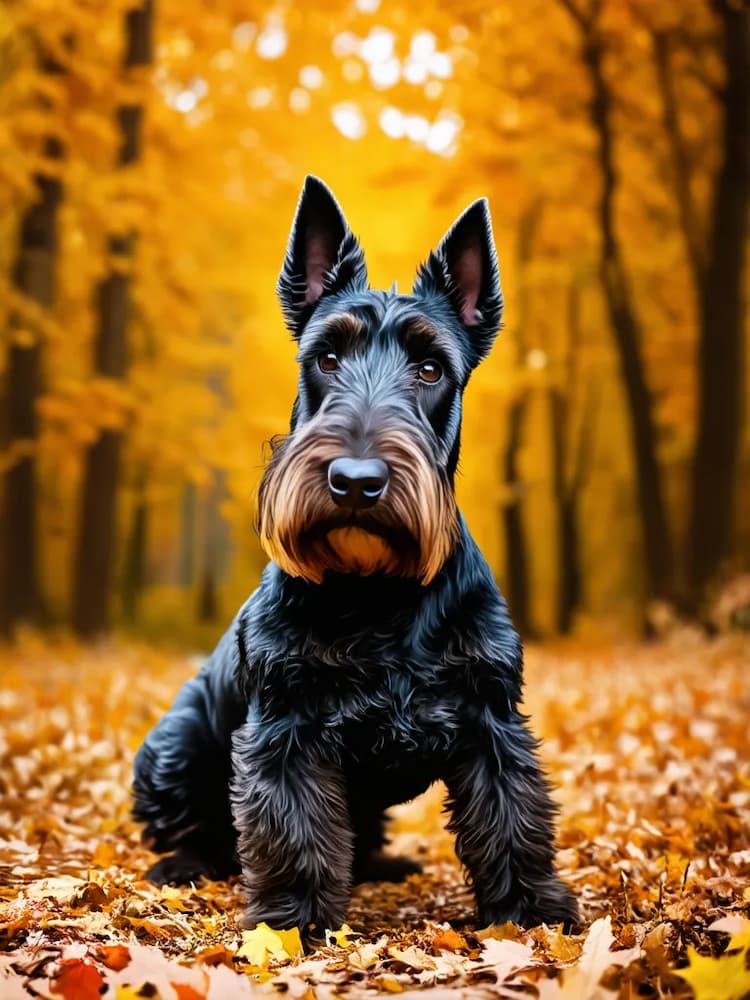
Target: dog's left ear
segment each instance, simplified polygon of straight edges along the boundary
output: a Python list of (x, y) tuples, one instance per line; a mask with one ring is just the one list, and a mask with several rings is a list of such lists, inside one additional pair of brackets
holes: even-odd
[(351, 230), (333, 194), (324, 182), (309, 174), (305, 180), (296, 211), (281, 272), (277, 284), (277, 291), (287, 325), (294, 336), (299, 337), (314, 308), (323, 297), (348, 288), (365, 290), (367, 286), (367, 273), (363, 251)]
[(492, 232), (488, 201), (483, 198), (472, 203), (448, 230), (436, 249), (419, 269), (413, 288), (414, 295), (427, 297), (436, 294), (444, 294), (449, 300), (466, 333), (475, 354), (474, 364), (480, 362), (488, 353), (497, 334), (502, 316), (503, 303), (497, 256)]

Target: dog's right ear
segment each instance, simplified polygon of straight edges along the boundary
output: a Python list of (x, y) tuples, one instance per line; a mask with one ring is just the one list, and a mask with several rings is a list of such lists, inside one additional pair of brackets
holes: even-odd
[(295, 338), (299, 336), (316, 305), (323, 297), (348, 288), (359, 290), (367, 290), (367, 272), (363, 253), (330, 189), (317, 177), (308, 174), (305, 180), (296, 211), (282, 268), (277, 285), (277, 291), (286, 323)]

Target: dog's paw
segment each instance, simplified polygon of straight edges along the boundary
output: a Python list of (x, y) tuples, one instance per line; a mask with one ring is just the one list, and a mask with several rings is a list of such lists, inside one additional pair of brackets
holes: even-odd
[(499, 904), (484, 904), (479, 907), (479, 921), (482, 926), (499, 925), (510, 922), (527, 929), (544, 924), (551, 926), (562, 924), (564, 932), (569, 933), (576, 930), (580, 923), (580, 917), (576, 900), (568, 886), (556, 877), (534, 887), (532, 898), (518, 899), (514, 901), (506, 900)]
[(393, 882), (402, 882), (410, 875), (422, 873), (422, 865), (410, 858), (398, 856), (391, 856), (377, 851), (360, 860), (354, 865), (353, 880), (355, 884), (378, 881)]
[(326, 928), (329, 924), (333, 926), (341, 926), (344, 922), (343, 918), (330, 921), (311, 921), (299, 914), (292, 916), (287, 908), (278, 911), (262, 908), (250, 903), (237, 918), (237, 926), (242, 930), (255, 930), (262, 922), (275, 929), (286, 930), (295, 928), (299, 931), (302, 944), (305, 950), (314, 950), (327, 944), (328, 940)]
[(230, 862), (223, 864), (217, 864), (209, 862), (198, 854), (187, 851), (177, 851), (171, 855), (164, 856), (147, 871), (145, 878), (159, 885), (173, 884), (178, 885), (184, 885), (198, 881), (202, 877), (214, 880), (222, 880), (239, 871), (239, 866)]

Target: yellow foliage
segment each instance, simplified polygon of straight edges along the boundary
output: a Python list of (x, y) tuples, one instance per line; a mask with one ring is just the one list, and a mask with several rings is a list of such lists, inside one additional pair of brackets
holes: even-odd
[[(285, 430), (294, 393), (293, 353), (273, 291), (303, 174), (314, 171), (332, 184), (367, 252), (373, 287), (410, 287), (416, 266), (472, 197), (490, 197), (506, 294), (506, 329), (467, 392), (459, 496), (470, 526), (503, 584), (507, 575), (505, 512), (518, 506), (530, 541), (529, 586), (540, 631), (551, 628), (558, 585), (558, 501), (552, 468), (550, 394), (556, 389), (567, 400), (565, 478), (573, 478), (577, 445), (592, 424), (591, 470), (582, 487), (580, 519), (587, 525), (581, 560), (589, 616), (625, 618), (641, 600), (630, 442), (618, 369), (597, 283), (601, 178), (587, 105), (590, 88), (574, 23), (559, 1), (358, 5), (342, 0), (296, 5), (228, 0), (202, 6), (171, 0), (156, 3), (154, 65), (123, 74), (124, 18), (133, 1), (20, 0), (0, 10), (0, 266), (11, 275), (19, 225), (43, 175), (61, 180), (54, 304), (49, 310), (0, 287), (0, 324), (18, 344), (40, 343), (45, 359), (39, 404), (42, 493), (55, 514), (58, 481), (65, 483), (69, 517), (43, 516), (42, 563), (61, 537), (69, 558), (77, 525), (74, 508), (83, 450), (105, 429), (126, 429), (123, 482), (141, 473), (164, 499), (160, 513), (177, 519), (180, 490), (185, 481), (221, 479), (234, 534), (244, 531), (261, 468), (261, 442)], [(689, 0), (689, 12), (708, 86), (696, 79), (690, 48), (681, 44), (676, 13), (639, 4), (605, 3), (601, 29), (607, 44), (606, 72), (617, 115), (618, 227), (644, 331), (643, 349), (673, 513), (680, 517), (696, 410), (694, 369), (696, 313), (653, 58), (651, 31), (675, 32), (672, 65), (698, 223), (704, 236), (721, 123), (713, 95), (722, 78), (712, 7), (706, 0)], [(120, 395), (103, 391), (93, 372), (98, 287), (113, 272), (131, 280), (127, 335), (130, 368)], [(120, 105), (143, 107), (141, 156), (125, 170), (118, 167)], [(516, 403), (523, 409), (518, 474), (507, 474), (508, 416)], [(570, 330), (569, 292), (581, 288), (580, 330)], [(240, 552), (231, 568), (249, 590), (253, 572)], [(113, 236), (135, 234), (133, 254), (112, 253)], [(173, 565), (177, 555), (159, 550), (151, 561)], [(60, 155), (49, 156), (49, 139), (60, 140)]]
[(747, 966), (747, 949), (743, 948), (740, 952), (715, 958), (698, 954), (694, 948), (688, 947), (689, 965), (685, 968), (675, 970), (677, 975), (690, 984), (696, 1000), (742, 1000), (750, 990), (750, 970)]
[(261, 921), (254, 930), (243, 932), (241, 945), (236, 954), (236, 958), (244, 960), (254, 967), (265, 968), (271, 959), (278, 962), (293, 960), (301, 956), (303, 952), (299, 931), (296, 927), (290, 930), (274, 930), (265, 923)]

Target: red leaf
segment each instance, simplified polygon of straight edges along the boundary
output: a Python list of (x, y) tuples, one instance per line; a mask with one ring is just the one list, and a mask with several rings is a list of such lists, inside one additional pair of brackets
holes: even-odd
[(83, 959), (68, 959), (61, 963), (60, 972), (50, 987), (52, 992), (60, 995), (66, 1000), (101, 1000), (101, 990), (104, 984), (103, 976), (95, 966)]

